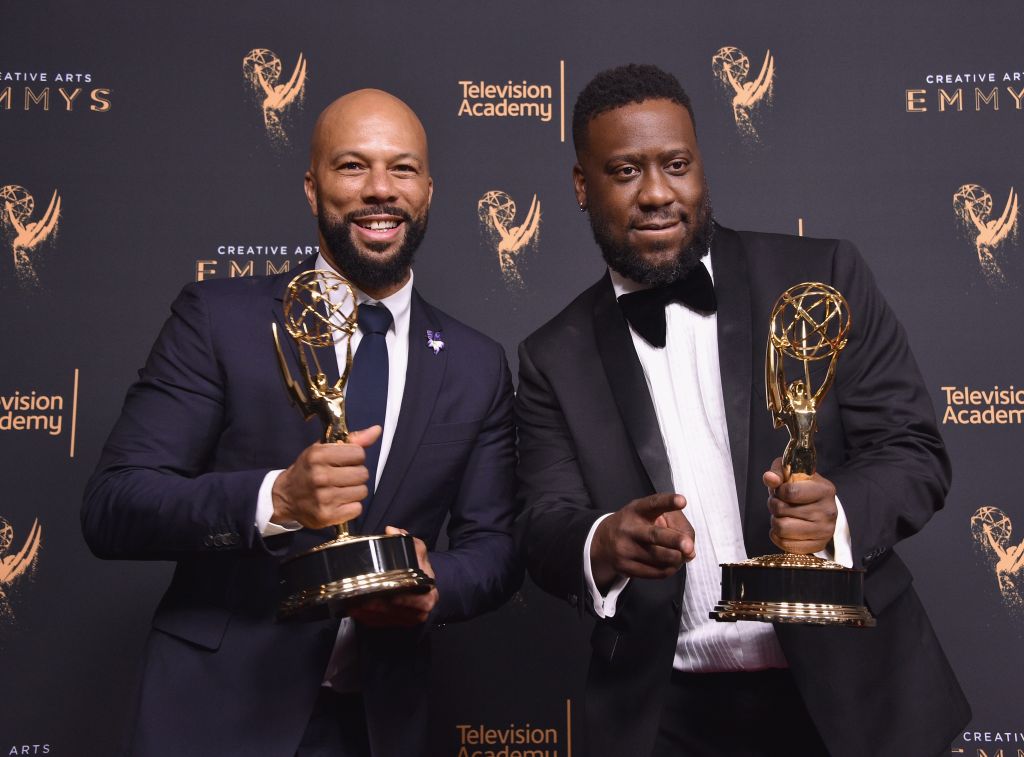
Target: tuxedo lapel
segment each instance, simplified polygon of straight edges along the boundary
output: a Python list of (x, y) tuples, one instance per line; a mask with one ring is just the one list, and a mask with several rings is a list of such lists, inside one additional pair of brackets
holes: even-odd
[(621, 417), (636, 451), (656, 492), (674, 492), (670, 468), (661, 432), (641, 364), (635, 350), (627, 322), (616, 301), (610, 279), (607, 275), (598, 283), (593, 313), (595, 333), (599, 355)]
[[(428, 425), (436, 399), (442, 387), (447, 364), (447, 346), (436, 354), (426, 346), (426, 330), (440, 331), (440, 326), (433, 312), (414, 289), (410, 308), (409, 351), (405, 387), (396, 429), (387, 460), (369, 510), (356, 521), (356, 533), (379, 533), (386, 524), (385, 518)], [(458, 345), (451, 345), (450, 349), (458, 349)]]
[[(718, 305), (717, 326), (720, 372), (734, 474), (742, 517), (746, 520), (749, 450), (751, 414), (752, 358), (752, 334), (749, 274), (742, 241), (734, 231), (717, 226), (711, 256)], [(763, 507), (763, 501), (756, 504)]]

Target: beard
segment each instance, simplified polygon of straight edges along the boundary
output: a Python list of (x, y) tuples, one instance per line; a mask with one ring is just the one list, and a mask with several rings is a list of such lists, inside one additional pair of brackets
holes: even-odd
[[(414, 218), (402, 209), (388, 205), (377, 205), (349, 213), (342, 218), (327, 212), (317, 196), (317, 219), (320, 232), (326, 245), (330, 260), (349, 281), (364, 292), (380, 290), (400, 283), (406, 278), (413, 262), (415, 253), (426, 233), (429, 215), (426, 208), (420, 218)], [(401, 218), (405, 224), (405, 234), (397, 250), (385, 257), (366, 253), (357, 246), (352, 236), (351, 226), (358, 218), (372, 215), (392, 215)], [(393, 242), (371, 242), (364, 245), (371, 252), (384, 252)]]
[[(694, 217), (684, 212), (679, 214), (678, 219), (695, 230), (689, 241), (685, 241), (669, 260), (661, 262), (650, 262), (625, 241), (624, 236), (617, 236), (613, 231), (612, 224), (607, 218), (591, 209), (589, 216), (592, 232), (607, 265), (619, 274), (636, 282), (654, 287), (670, 284), (685, 277), (709, 251), (714, 231), (713, 214), (706, 183), (701, 202)], [(663, 213), (638, 214), (630, 218), (630, 225), (650, 222), (676, 220), (677, 216)], [(668, 243), (653, 247), (656, 252), (670, 249)]]

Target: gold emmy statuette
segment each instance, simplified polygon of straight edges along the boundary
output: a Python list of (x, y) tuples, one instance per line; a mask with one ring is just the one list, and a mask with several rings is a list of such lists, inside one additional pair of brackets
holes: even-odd
[[(811, 479), (816, 469), (814, 436), (817, 426), (817, 409), (833, 382), (838, 356), (845, 346), (850, 326), (850, 313), (846, 300), (836, 289), (821, 283), (803, 283), (787, 289), (773, 306), (766, 356), (766, 400), (776, 428), (786, 427), (791, 437), (783, 454), (783, 477), (787, 482)], [(863, 602), (863, 570), (847, 569), (837, 563), (811, 555), (782, 553), (748, 559), (740, 563), (722, 564), (722, 599), (710, 616), (719, 621), (755, 620), (764, 622), (869, 627), (876, 623)], [(820, 385), (815, 391), (811, 381), (810, 364), (824, 360), (830, 361)], [(802, 369), (799, 377), (787, 382), (784, 366), (787, 358)]]
[[(302, 383), (292, 378), (281, 344), (276, 323), (272, 328), (278, 363), (289, 395), (307, 419), (318, 416), (324, 427), (321, 443), (347, 442), (349, 434), (345, 419), (345, 389), (352, 363), (351, 337), (357, 328), (357, 303), (350, 283), (332, 271), (312, 270), (296, 276), (290, 283), (284, 298), (284, 323), (295, 347), (302, 373)], [(420, 570), (412, 537), (404, 535), (350, 535), (347, 523), (338, 524), (335, 538), (308, 551), (285, 559), (281, 564), (281, 581), (284, 598), (278, 609), (281, 619), (313, 620), (346, 615), (345, 602), (356, 597), (379, 596), (405, 592), (422, 593), (429, 591), (435, 581)], [(317, 348), (330, 348), (332, 360), (337, 341), (345, 341), (346, 357), (344, 369), (339, 379), (330, 385), (315, 353)]]

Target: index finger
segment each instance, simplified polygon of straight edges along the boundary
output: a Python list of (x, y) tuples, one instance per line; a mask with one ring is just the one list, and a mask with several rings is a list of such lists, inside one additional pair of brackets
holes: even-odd
[(790, 505), (804, 505), (814, 503), (828, 498), (834, 494), (834, 489), (831, 483), (818, 477), (799, 481), (789, 481), (778, 486), (775, 491), (775, 497)]
[(673, 493), (659, 493), (635, 501), (635, 507), (638, 514), (652, 522), (662, 514), (683, 509), (687, 503), (684, 496)]
[(317, 444), (313, 449), (311, 461), (337, 467), (343, 467), (363, 465), (366, 457), (364, 448), (360, 445), (348, 442), (336, 442), (328, 444)]

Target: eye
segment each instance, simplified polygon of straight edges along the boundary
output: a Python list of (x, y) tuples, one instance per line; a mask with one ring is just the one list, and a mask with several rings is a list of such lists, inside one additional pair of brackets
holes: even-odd
[(339, 164), (337, 167), (338, 170), (348, 172), (355, 172), (363, 169), (363, 164), (357, 161), (353, 161), (349, 160)]
[(398, 164), (391, 169), (397, 173), (413, 175), (419, 172), (416, 167), (410, 164)]
[(640, 173), (639, 169), (633, 165), (628, 164), (617, 167), (613, 171), (613, 175), (617, 178), (621, 178), (626, 179), (635, 177)]
[(679, 173), (686, 171), (688, 163), (685, 159), (679, 158), (668, 162), (667, 169), (672, 172)]

